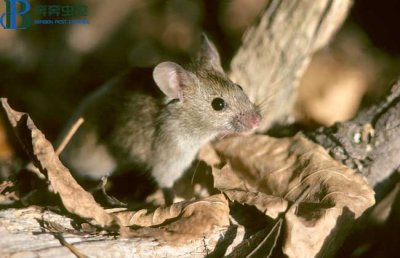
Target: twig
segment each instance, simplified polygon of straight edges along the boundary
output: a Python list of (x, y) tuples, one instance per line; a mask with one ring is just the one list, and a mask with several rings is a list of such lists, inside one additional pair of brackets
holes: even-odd
[[(84, 120), (81, 116), (72, 126), (60, 144), (57, 148), (55, 152), (58, 157), (62, 152), (73, 136), (78, 129), (84, 121)], [(34, 162), (29, 162), (25, 167), (25, 169), (36, 174), (38, 177), (44, 179), (45, 177), (33, 163)]]
[(78, 233), (78, 235), (81, 235), (79, 231), (72, 230), (68, 229), (61, 225), (55, 222), (47, 221), (43, 218), (39, 219), (36, 219), (40, 225), (44, 233), (49, 233), (53, 235), (60, 243), (62, 245), (69, 249), (76, 257), (81, 258), (87, 258), (87, 256), (82, 254), (75, 246), (67, 242), (63, 236), (62, 237), (62, 233), (68, 232), (74, 234)]
[(269, 231), (265, 237), (246, 257), (247, 258), (255, 257), (259, 257), (260, 252), (265, 246), (268, 240), (273, 240), (271, 248), (267, 250), (263, 250), (264, 254), (264, 257), (270, 257), (273, 251), (273, 249), (276, 245), (281, 229), (283, 222), (283, 216), (288, 212), (292, 211), (297, 208), (299, 204), (303, 201), (310, 192), (312, 190), (318, 186), (310, 187), (312, 186), (307, 186), (302, 192), (296, 199), (293, 204), (289, 206), (287, 210), (282, 214), (281, 215), (275, 223), (271, 230)]
[(301, 193), (296, 199), (293, 204), (289, 206), (285, 212), (286, 213), (290, 211), (294, 211), (292, 212), (295, 213), (294, 210), (295, 208), (296, 210), (298, 206), (301, 202), (305, 201), (304, 200), (311, 191), (313, 191), (319, 187), (320, 187), (319, 185), (315, 185), (313, 186), (307, 185), (303, 191)]
[(106, 190), (106, 186), (108, 179), (107, 177), (102, 177), (101, 180), (100, 185), (97, 187), (100, 187), (101, 191), (103, 195), (106, 199), (108, 203), (114, 206), (118, 206), (127, 207), (128, 205), (129, 204), (120, 201), (116, 198), (112, 196), (109, 195)]
[(64, 238), (61, 233), (52, 233), (52, 234), (60, 243), (71, 251), (76, 257), (81, 258), (87, 258), (87, 256), (82, 254), (74, 245), (68, 243)]
[(272, 239), (273, 241), (271, 248), (263, 250), (264, 252), (265, 257), (270, 257), (276, 245), (281, 229), (283, 223), (283, 219), (281, 216), (276, 222), (272, 228), (267, 234), (263, 240), (257, 245), (257, 247), (252, 250), (246, 257), (247, 258), (255, 257), (259, 257), (259, 253), (264, 246), (266, 245), (267, 241)]
[(78, 129), (84, 121), (84, 120), (81, 116), (72, 126), (66, 135), (63, 139), (59, 146), (57, 148), (55, 152), (58, 155), (62, 154), (61, 153), (69, 142)]

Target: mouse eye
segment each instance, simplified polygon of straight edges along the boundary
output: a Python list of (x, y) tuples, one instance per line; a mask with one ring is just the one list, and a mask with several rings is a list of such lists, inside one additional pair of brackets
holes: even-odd
[(216, 98), (212, 100), (211, 104), (214, 110), (219, 111), (221, 111), (225, 106), (225, 101), (221, 98)]
[(240, 89), (241, 90), (243, 91), (243, 88), (238, 84), (235, 85), (238, 86)]

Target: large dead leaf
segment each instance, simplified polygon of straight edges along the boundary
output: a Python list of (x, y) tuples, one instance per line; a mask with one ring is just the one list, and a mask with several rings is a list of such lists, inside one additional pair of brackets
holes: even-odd
[(313, 257), (317, 255), (328, 255), (338, 247), (341, 239), (353, 220), (358, 217), (369, 207), (374, 204), (374, 192), (362, 177), (358, 174), (334, 160), (320, 146), (308, 141), (303, 135), (299, 134), (292, 138), (277, 139), (266, 136), (257, 135), (246, 137), (239, 137), (231, 138), (220, 141), (214, 145), (214, 156), (210, 150), (204, 160), (213, 166), (214, 183), (216, 188), (220, 189), (232, 200), (253, 205), (270, 217), (274, 218), (287, 209), (289, 203), (295, 202), (302, 193), (308, 189), (308, 194), (296, 209), (290, 209), (286, 212), (285, 217), (283, 252), (290, 257)]
[(68, 169), (63, 165), (54, 151), (52, 144), (46, 139), (44, 135), (34, 124), (28, 114), (13, 110), (8, 104), (6, 99), (2, 98), (1, 101), (11, 124), (17, 136), (25, 150), (31, 158), (34, 164), (47, 178), (53, 191), (59, 195), (64, 206), (68, 211), (81, 217), (87, 219), (93, 219), (96, 224), (105, 227), (113, 227), (117, 222), (115, 217), (107, 213), (101, 206), (97, 204), (92, 195), (84, 190), (71, 175)]
[[(217, 194), (200, 200), (192, 201), (186, 201), (174, 204), (168, 207), (161, 207), (150, 213), (146, 210), (142, 210), (135, 212), (121, 212), (115, 214), (124, 226), (145, 226), (145, 228), (133, 230), (124, 228), (121, 233), (122, 236), (129, 237), (141, 236), (144, 237), (152, 237), (166, 241), (175, 244), (183, 243), (197, 238), (212, 230), (213, 226), (225, 226), (229, 225), (229, 208), (227, 199), (221, 194)], [(156, 228), (152, 227), (159, 226)]]

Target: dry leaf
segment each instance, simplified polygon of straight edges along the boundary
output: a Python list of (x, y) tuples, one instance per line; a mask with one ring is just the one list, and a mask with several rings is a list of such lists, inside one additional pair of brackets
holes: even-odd
[(266, 228), (259, 231), (250, 237), (244, 240), (243, 242), (236, 246), (234, 250), (228, 255), (223, 258), (234, 258), (245, 257), (247, 258), (262, 257), (266, 258), (273, 257), (272, 255), (274, 248), (275, 248), (282, 229), (283, 219), (279, 218), (276, 222), (272, 228)]
[(22, 145), (32, 160), (34, 164), (47, 178), (53, 191), (59, 195), (64, 206), (68, 211), (81, 217), (87, 219), (93, 219), (95, 223), (103, 227), (111, 227), (115, 226), (117, 222), (115, 217), (107, 213), (100, 205), (96, 203), (92, 195), (84, 190), (75, 180), (71, 175), (69, 171), (61, 162), (55, 153), (52, 145), (45, 137), (43, 133), (35, 126), (28, 114), (15, 111), (9, 106), (6, 99), (2, 98), (1, 100), (10, 122), (16, 134)]
[(16, 193), (17, 192), (11, 191), (5, 191), (9, 188), (11, 188), (14, 186), (13, 182), (9, 181), (5, 181), (0, 183), (0, 205), (8, 205), (13, 203), (19, 200), (19, 198)]
[(285, 216), (285, 231), (283, 243), (283, 252), (290, 257), (312, 257), (322, 254), (328, 254), (340, 244), (339, 238), (343, 238), (345, 234), (342, 234), (355, 218), (359, 217), (366, 209), (374, 204), (374, 192), (362, 177), (358, 174), (334, 160), (327, 154), (323, 148), (309, 141), (303, 135), (299, 134), (294, 137), (278, 139), (259, 135), (232, 138), (220, 141), (214, 145), (215, 151), (219, 158), (221, 164), (216, 165), (215, 156), (207, 157), (212, 159), (215, 186), (226, 193), (229, 199), (256, 206), (260, 211), (274, 218), (281, 212), (285, 210), (289, 202), (293, 202), (307, 189), (311, 187), (309, 193), (296, 209), (290, 209)]
[[(202, 199), (194, 201), (186, 201), (174, 204), (169, 207), (160, 207), (150, 214), (145, 210), (141, 210), (137, 212), (121, 212), (115, 214), (124, 226), (131, 226), (133, 225), (146, 226), (146, 228), (141, 228), (136, 230), (123, 228), (121, 232), (121, 236), (126, 237), (151, 237), (168, 242), (172, 244), (177, 244), (186, 242), (200, 237), (212, 230), (214, 226), (225, 226), (229, 225), (229, 208), (227, 200), (222, 194), (218, 194)], [(159, 228), (152, 228), (157, 225)]]

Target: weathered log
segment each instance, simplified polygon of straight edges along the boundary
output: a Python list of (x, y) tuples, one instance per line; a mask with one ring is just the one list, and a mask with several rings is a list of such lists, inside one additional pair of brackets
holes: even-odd
[[(324, 147), (331, 155), (335, 159), (363, 174), (371, 186), (377, 188), (384, 186), (388, 181), (391, 175), (400, 169), (400, 82), (397, 82), (393, 87), (390, 95), (380, 102), (365, 110), (359, 113), (356, 117), (349, 121), (341, 123), (337, 123), (329, 128), (321, 128), (314, 132), (308, 134), (309, 137)], [(393, 178), (395, 182), (398, 178)], [(396, 173), (392, 176), (396, 177)]]
[[(29, 208), (0, 210), (0, 257), (76, 257), (57, 237), (61, 235), (65, 242), (73, 246), (80, 254), (92, 257), (204, 257), (215, 249), (216, 246), (222, 247), (223, 239), (226, 238), (230, 239), (229, 243), (236, 246), (244, 237), (244, 227), (236, 227), (233, 233), (228, 231), (224, 228), (216, 228), (208, 235), (184, 245), (174, 246), (163, 244), (148, 238), (122, 239), (100, 234), (83, 234), (71, 227), (71, 219), (60, 215), (50, 211), (45, 211), (37, 207), (31, 207)], [(38, 220), (43, 220), (53, 223), (52, 233), (44, 229)]]
[(260, 131), (264, 131), (273, 123), (285, 119), (293, 108), (293, 104), (296, 97), (296, 88), (314, 53), (325, 46), (343, 22), (352, 3), (352, 0), (295, 0), (291, 1), (279, 0), (270, 0), (257, 24), (253, 25), (245, 34), (242, 45), (231, 63), (231, 77), (242, 86), (252, 100), (257, 104), (261, 104), (263, 119)]

